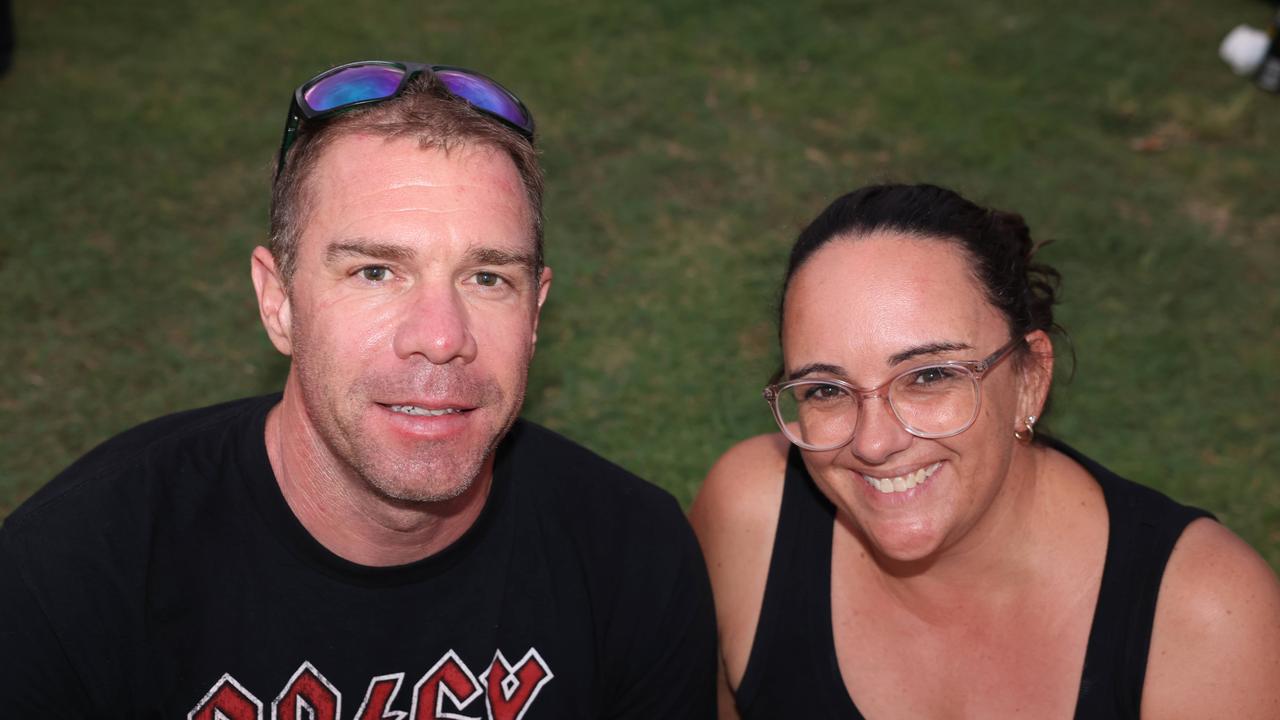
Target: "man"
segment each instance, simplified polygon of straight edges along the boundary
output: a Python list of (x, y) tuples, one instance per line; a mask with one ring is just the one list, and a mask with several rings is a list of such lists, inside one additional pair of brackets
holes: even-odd
[(541, 177), (532, 146), (533, 121), (519, 100), (491, 80), (469, 70), (371, 61), (335, 68), (297, 89), (273, 190), (271, 247), (253, 251), (252, 276), (266, 333), (292, 363), (282, 396), (248, 399), (162, 418), (115, 437), (77, 462), (11, 516), (0, 531), (0, 713), (13, 718), (186, 717), (193, 720), (459, 718), (678, 718), (711, 716), (714, 702), (715, 630), (706, 571), (690, 531), (673, 498), (547, 430), (518, 419), (542, 304), (552, 281), (541, 251)]

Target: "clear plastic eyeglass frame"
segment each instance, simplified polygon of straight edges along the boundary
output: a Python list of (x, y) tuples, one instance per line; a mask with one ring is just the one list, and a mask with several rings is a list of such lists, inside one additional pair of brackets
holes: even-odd
[[(787, 390), (808, 385), (837, 387), (848, 393), (854, 400), (853, 413), (861, 413), (863, 399), (883, 398), (891, 409), (894, 417), (905, 430), (915, 436), (928, 439), (951, 437), (967, 430), (976, 419), (981, 405), (981, 381), (987, 373), (995, 367), (1025, 340), (1021, 336), (1013, 339), (981, 361), (949, 361), (914, 367), (899, 373), (878, 387), (864, 390), (838, 378), (802, 378), (769, 385), (763, 391), (764, 398), (769, 404), (776, 422), (784, 435), (789, 441), (805, 450), (818, 452), (834, 450), (843, 447), (852, 441), (856, 434), (857, 426), (857, 417), (852, 421), (849, 436), (840, 442), (827, 445), (813, 445), (794, 435), (788, 425), (778, 404), (779, 396)], [(956, 429), (943, 432), (926, 432), (913, 427), (904, 419), (890, 397), (889, 388), (902, 377), (921, 373), (933, 368), (958, 370), (968, 375), (973, 384), (974, 397), (973, 410), (967, 420)]]

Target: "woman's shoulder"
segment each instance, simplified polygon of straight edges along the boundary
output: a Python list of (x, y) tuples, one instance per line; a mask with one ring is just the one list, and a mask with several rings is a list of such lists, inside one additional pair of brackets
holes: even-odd
[(779, 433), (753, 437), (737, 444), (724, 453), (711, 469), (690, 511), (690, 518), (706, 558), (715, 596), (724, 665), (729, 683), (735, 688), (745, 668), (762, 605), (782, 496), (789, 444)]
[[(734, 445), (719, 458), (710, 470), (702, 485), (690, 511), (690, 518), (704, 546), (711, 542), (710, 552), (718, 555), (724, 552), (757, 551), (762, 549), (761, 537), (766, 535), (771, 539), (780, 506), (788, 452), (790, 445), (780, 433), (773, 433), (750, 438)], [(747, 548), (720, 547), (716, 540), (738, 538), (745, 534), (756, 536)], [(772, 542), (762, 548), (767, 552)]]
[(1208, 518), (1191, 522), (1176, 543), (1160, 586), (1143, 697), (1143, 717), (1280, 717), (1280, 583), (1271, 567), (1255, 550), (1224, 526)]

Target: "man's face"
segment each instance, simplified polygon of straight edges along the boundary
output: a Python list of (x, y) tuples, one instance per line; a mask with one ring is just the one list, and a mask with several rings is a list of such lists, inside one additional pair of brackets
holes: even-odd
[(306, 421), (320, 441), (314, 449), (319, 471), (359, 477), (379, 496), (414, 502), (447, 500), (463, 493), (491, 467), (492, 451), (515, 419), (523, 401), (540, 308), (550, 284), (550, 270), (535, 275), (532, 213), (518, 172), (507, 155), (486, 147), (461, 146), (449, 151), (419, 148), (415, 140), (354, 135), (339, 138), (326, 149), (311, 178), (311, 207), (297, 247), (297, 269), (275, 315), (279, 330), (274, 332), (267, 301), (262, 310), (276, 347), (293, 357), (289, 383), (300, 391)]

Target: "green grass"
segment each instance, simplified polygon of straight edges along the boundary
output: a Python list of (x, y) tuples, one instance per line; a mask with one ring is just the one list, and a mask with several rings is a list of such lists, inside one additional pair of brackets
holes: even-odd
[[(327, 65), (363, 57), (422, 59), (476, 66), (515, 88), (535, 111), (548, 178), (548, 254), (557, 274), (534, 366), (527, 413), (690, 500), (708, 466), (733, 441), (772, 427), (758, 391), (777, 362), (773, 310), (785, 255), (797, 230), (835, 195), (870, 181), (929, 180), (1026, 215), (1067, 280), (1061, 313), (1079, 359), (1073, 383), (1057, 387), (1053, 425), (1060, 436), (1123, 473), (1211, 510), (1280, 568), (1280, 488), (1277, 484), (1280, 319), (1280, 98), (1256, 91), (1216, 58), (1217, 42), (1236, 22), (1265, 23), (1268, 6), (1252, 1), (1081, 2), (1070, 9), (993, 1), (935, 2), (925, 8), (873, 2), (460, 2), (104, 3), (65, 0), (16, 4), (19, 55), (0, 87), (0, 402), (0, 517), (76, 456), (115, 432), (160, 413), (279, 388), (288, 364), (272, 350), (259, 326), (248, 280), (248, 253), (265, 234), (268, 174), (292, 86)], [(1140, 138), (1159, 151), (1135, 151)]]

